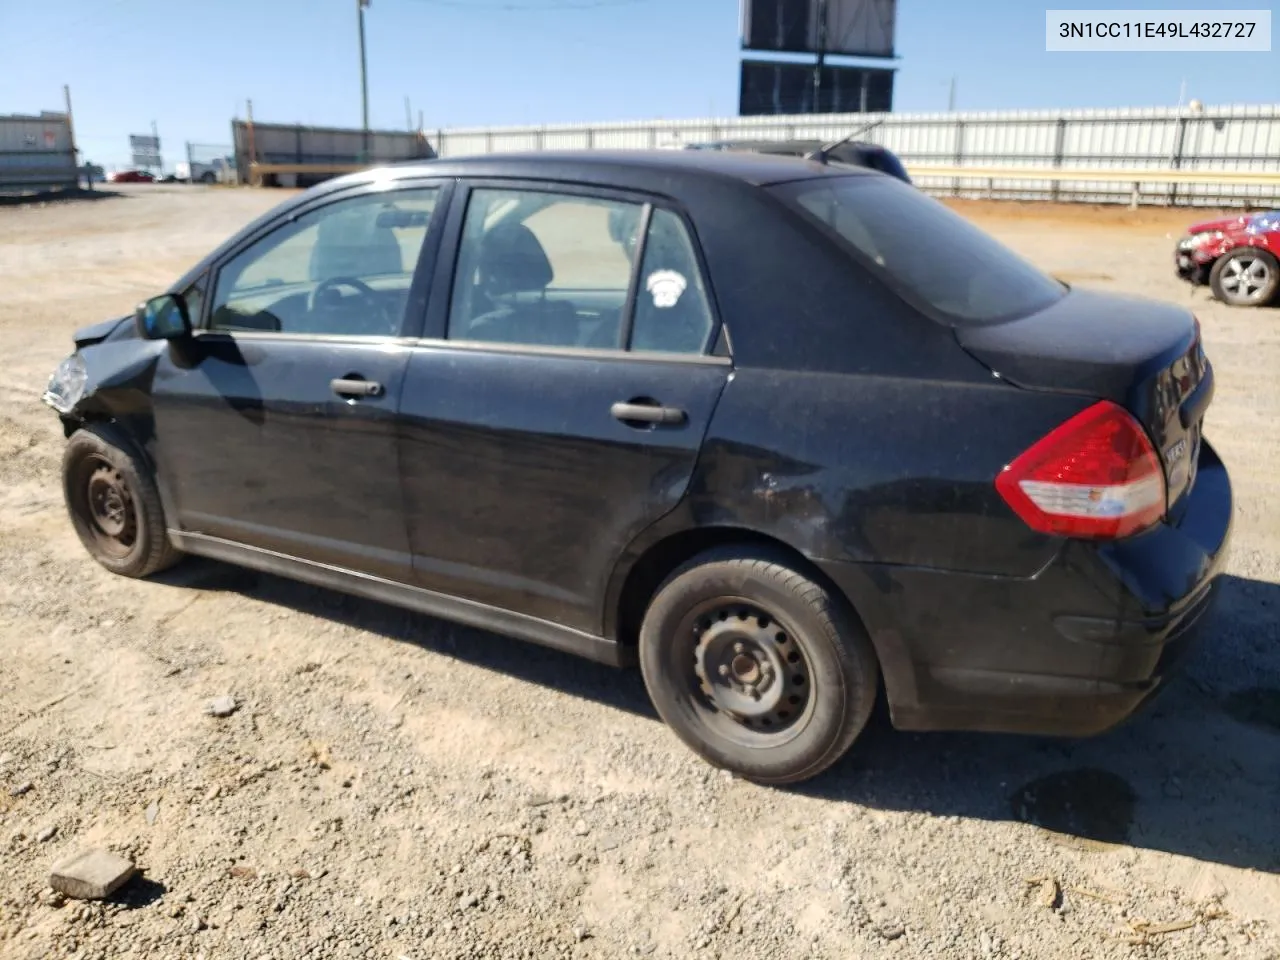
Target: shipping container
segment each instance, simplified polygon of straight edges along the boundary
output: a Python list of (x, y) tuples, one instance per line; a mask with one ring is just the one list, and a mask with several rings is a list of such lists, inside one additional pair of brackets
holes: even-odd
[(44, 112), (38, 116), (20, 115), (0, 116), (0, 193), (19, 194), (70, 188), (77, 186), (78, 172), (70, 122), (65, 113)]
[(263, 123), (232, 120), (232, 131), (236, 169), (242, 183), (253, 181), (256, 169), (259, 181), (267, 185), (292, 186), (308, 186), (355, 168), (415, 159), (429, 159), (435, 155), (423, 134), (414, 132), (375, 131)]

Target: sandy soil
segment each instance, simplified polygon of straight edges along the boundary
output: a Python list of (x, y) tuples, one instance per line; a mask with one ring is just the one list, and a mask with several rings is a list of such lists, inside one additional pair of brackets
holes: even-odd
[[(1207, 430), (1234, 473), (1237, 531), (1229, 579), (1205, 643), (1182, 677), (1140, 717), (1108, 735), (1081, 743), (978, 735), (898, 735), (880, 717), (843, 763), (800, 790), (767, 790), (715, 773), (685, 751), (649, 708), (639, 678), (513, 641), (230, 567), (192, 561), (150, 583), (113, 578), (85, 556), (66, 519), (57, 482), (62, 433), (37, 398), (75, 327), (126, 311), (248, 220), (282, 199), (282, 192), (143, 185), (97, 201), (0, 210), (0, 666), (0, 957), (208, 958), (377, 957), (966, 958), (1280, 957), (1280, 376), (1280, 310), (1227, 310), (1172, 278), (1171, 236), (1209, 214), (965, 203), (956, 208), (1068, 281), (1189, 303), (1199, 313), (1220, 383)], [(52, 861), (87, 844), (134, 856), (147, 877), (107, 904), (62, 903), (44, 889)], [(229, 693), (241, 707), (225, 720), (206, 716), (205, 703)]]

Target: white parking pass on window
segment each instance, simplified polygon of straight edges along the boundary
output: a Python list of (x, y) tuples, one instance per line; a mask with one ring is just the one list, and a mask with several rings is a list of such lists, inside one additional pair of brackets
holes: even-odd
[(651, 293), (655, 308), (670, 308), (676, 305), (687, 286), (687, 279), (678, 272), (671, 270), (657, 270), (646, 279), (646, 288)]

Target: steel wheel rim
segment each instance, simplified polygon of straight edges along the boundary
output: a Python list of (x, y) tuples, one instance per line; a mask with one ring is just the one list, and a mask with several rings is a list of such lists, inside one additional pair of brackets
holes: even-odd
[(689, 708), (710, 731), (739, 745), (757, 749), (774, 748), (796, 739), (806, 727), (814, 709), (813, 670), (808, 656), (793, 627), (762, 604), (739, 597), (720, 597), (697, 604), (681, 619), (671, 653), (671, 666), (685, 691)]
[(1223, 289), (1231, 299), (1241, 302), (1250, 302), (1258, 299), (1271, 282), (1271, 268), (1261, 257), (1245, 254), (1232, 258), (1223, 268), (1221, 282)]
[(103, 458), (93, 458), (88, 463), (83, 484), (84, 506), (83, 514), (94, 539), (104, 553), (115, 558), (124, 558), (133, 550), (137, 540), (138, 523), (136, 505), (126, 480), (116, 467)]

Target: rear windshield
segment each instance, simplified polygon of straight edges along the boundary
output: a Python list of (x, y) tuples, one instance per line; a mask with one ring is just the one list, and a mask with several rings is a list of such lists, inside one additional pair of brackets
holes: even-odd
[(905, 299), (935, 318), (952, 325), (984, 324), (1024, 316), (1039, 311), (1065, 295), (1065, 286), (921, 191), (889, 176), (824, 177), (782, 184), (770, 188), (833, 231), (852, 247), (860, 260)]

